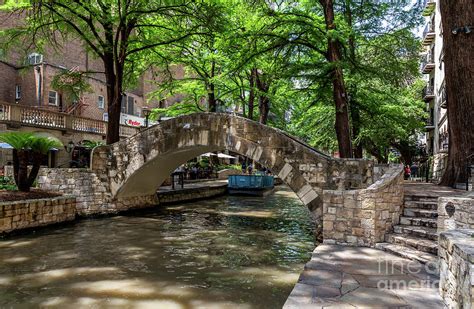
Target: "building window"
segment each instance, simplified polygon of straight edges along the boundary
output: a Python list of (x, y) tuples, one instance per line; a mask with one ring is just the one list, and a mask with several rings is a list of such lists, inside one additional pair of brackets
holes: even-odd
[(134, 115), (134, 98), (130, 96), (128, 96), (128, 108), (127, 113), (130, 115)]
[(49, 91), (48, 98), (48, 104), (51, 105), (57, 106), (58, 104), (58, 95), (56, 91)]
[(35, 65), (39, 64), (43, 62), (43, 55), (37, 53), (33, 53), (28, 56), (28, 63), (31, 65)]
[(100, 109), (104, 109), (105, 108), (104, 97), (102, 96), (98, 96), (98, 106)]
[(125, 95), (123, 95), (121, 101), (121, 113), (124, 113), (125, 114), (127, 109), (126, 102), (127, 96)]
[(21, 99), (21, 87), (20, 85), (16, 85), (15, 88), (15, 100), (17, 100)]

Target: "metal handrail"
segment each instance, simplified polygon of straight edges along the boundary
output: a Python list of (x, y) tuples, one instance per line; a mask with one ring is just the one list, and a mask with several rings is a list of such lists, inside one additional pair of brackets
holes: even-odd
[(466, 191), (469, 191), (469, 181), (471, 174), (473, 166), (471, 163), (471, 160), (474, 159), (474, 154), (472, 154), (466, 157)]

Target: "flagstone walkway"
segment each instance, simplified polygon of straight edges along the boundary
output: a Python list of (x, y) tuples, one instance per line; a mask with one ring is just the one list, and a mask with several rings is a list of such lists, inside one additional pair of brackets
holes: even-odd
[(438, 292), (439, 277), (432, 272), (430, 267), (377, 249), (331, 245), (320, 245), (314, 250), (311, 260), (306, 264), (298, 282), (291, 293), (284, 306), (285, 309), (322, 308), (443, 308), (444, 304)]

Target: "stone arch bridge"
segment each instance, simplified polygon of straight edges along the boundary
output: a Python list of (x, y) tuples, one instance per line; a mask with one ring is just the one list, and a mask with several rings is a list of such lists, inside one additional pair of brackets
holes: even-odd
[(330, 157), (312, 148), (282, 131), (261, 124), (242, 117), (217, 113), (197, 113), (171, 119), (146, 129), (135, 135), (112, 145), (98, 147), (93, 151), (91, 168), (105, 187), (103, 194), (112, 206), (100, 206), (119, 209), (133, 208), (133, 203), (144, 203), (143, 197), (154, 195), (157, 189), (175, 168), (193, 158), (206, 152), (221, 151), (226, 149), (248, 157), (268, 168), (285, 182), (309, 208), (316, 219), (322, 215), (322, 190), (340, 190), (365, 188), (373, 183), (373, 161), (337, 159)]

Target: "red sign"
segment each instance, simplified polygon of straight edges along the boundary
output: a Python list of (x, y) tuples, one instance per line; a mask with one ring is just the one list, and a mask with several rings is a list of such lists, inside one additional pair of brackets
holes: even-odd
[(137, 127), (141, 126), (141, 123), (139, 121), (131, 120), (133, 119), (128, 119), (127, 121), (127, 125), (133, 126), (137, 126)]

